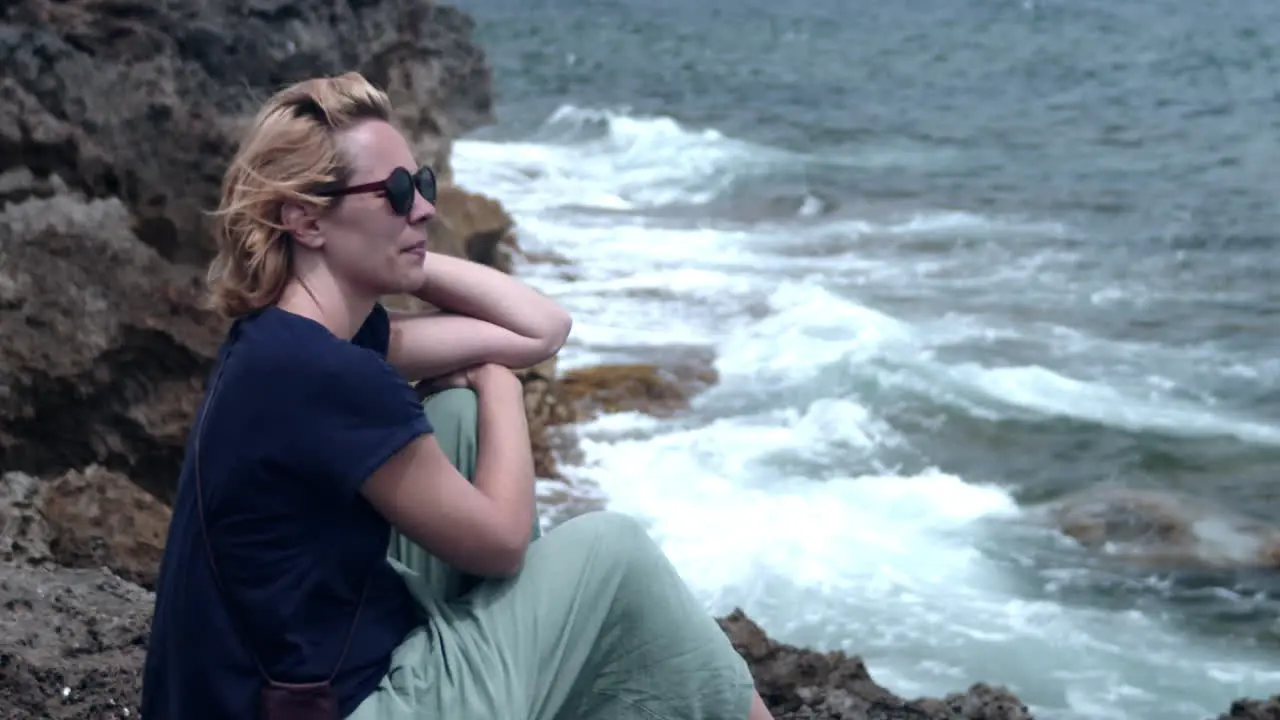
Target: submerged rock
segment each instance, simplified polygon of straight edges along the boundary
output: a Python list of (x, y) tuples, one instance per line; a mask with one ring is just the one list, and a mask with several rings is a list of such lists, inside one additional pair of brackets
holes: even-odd
[(1117, 563), (1148, 570), (1241, 570), (1280, 569), (1280, 526), (1228, 509), (1210, 501), (1172, 490), (1141, 489), (1104, 485), (1073, 493), (1031, 510), (1031, 516), (1051, 524), (1084, 546)]

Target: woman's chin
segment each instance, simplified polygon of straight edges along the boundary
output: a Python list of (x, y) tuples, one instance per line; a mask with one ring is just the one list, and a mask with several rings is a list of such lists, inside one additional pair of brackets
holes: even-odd
[(416, 293), (423, 285), (427, 278), (427, 273), (420, 263), (419, 264), (407, 267), (400, 273), (396, 283), (396, 288), (391, 292), (410, 294)]

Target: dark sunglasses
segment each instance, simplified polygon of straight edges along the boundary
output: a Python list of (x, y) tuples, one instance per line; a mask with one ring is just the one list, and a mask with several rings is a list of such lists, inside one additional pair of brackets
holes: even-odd
[(435, 204), (437, 197), (437, 183), (435, 174), (431, 168), (422, 165), (414, 174), (402, 167), (395, 168), (386, 179), (354, 186), (333, 188), (321, 188), (315, 194), (326, 197), (332, 197), (368, 193), (383, 193), (387, 199), (391, 208), (396, 215), (407, 217), (413, 209), (415, 194), (420, 194), (430, 203)]

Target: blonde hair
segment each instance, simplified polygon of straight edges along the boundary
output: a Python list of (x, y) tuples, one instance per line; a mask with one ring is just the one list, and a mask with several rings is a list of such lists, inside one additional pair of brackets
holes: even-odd
[(286, 200), (312, 208), (332, 208), (339, 199), (315, 194), (323, 185), (347, 183), (351, 170), (337, 147), (334, 133), (365, 119), (389, 120), (392, 109), (388, 96), (354, 71), (340, 76), (304, 80), (275, 93), (260, 109), (223, 178), (220, 205), (214, 214), (216, 254), (207, 273), (211, 307), (225, 317), (235, 318), (277, 302), (292, 274), (292, 243), (281, 220), (281, 210)]

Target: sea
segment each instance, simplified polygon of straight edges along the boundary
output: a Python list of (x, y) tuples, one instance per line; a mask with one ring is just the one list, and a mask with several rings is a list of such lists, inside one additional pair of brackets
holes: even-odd
[(1045, 720), (1193, 720), (1223, 713), (1234, 698), (1280, 693), (1280, 582), (1267, 572), (1178, 573), (1111, 565), (1028, 515), (1039, 504), (1101, 484), (1176, 491), (1272, 522), (1280, 509), (1280, 3), (1273, 0), (793, 0), (460, 0), (493, 67), (499, 122), (461, 138), (453, 154), (458, 183), (500, 199), (516, 218), (523, 250), (561, 262), (520, 262), (521, 277), (566, 305), (577, 319), (561, 367), (709, 357), (721, 379), (675, 418), (609, 414), (581, 427), (581, 456), (565, 473), (611, 508), (641, 518), (710, 613), (741, 607), (778, 640), (862, 655), (877, 681), (903, 696), (942, 695), (981, 680), (1008, 686)]

